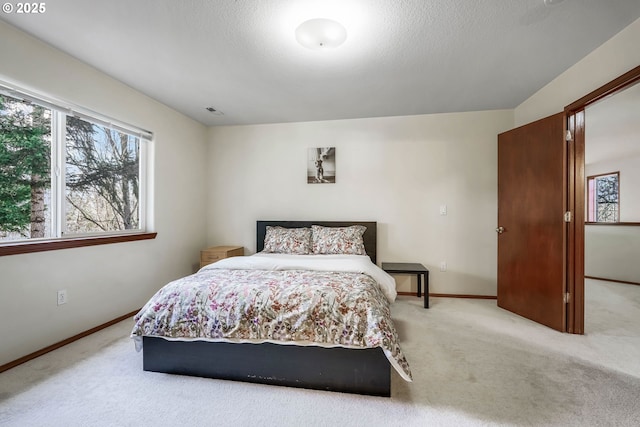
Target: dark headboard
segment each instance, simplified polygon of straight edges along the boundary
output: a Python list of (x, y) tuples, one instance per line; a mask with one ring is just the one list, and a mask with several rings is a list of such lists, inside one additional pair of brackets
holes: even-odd
[(367, 253), (374, 264), (376, 263), (377, 245), (377, 222), (338, 221), (257, 221), (257, 236), (256, 240), (257, 246), (257, 252), (263, 251), (264, 246), (264, 242), (267, 226), (278, 226), (286, 228), (293, 228), (310, 227), (314, 225), (329, 227), (344, 227), (354, 225), (362, 225), (367, 228), (363, 236), (364, 245)]

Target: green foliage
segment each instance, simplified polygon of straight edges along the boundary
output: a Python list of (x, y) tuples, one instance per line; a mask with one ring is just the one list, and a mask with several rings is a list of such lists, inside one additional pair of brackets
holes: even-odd
[(17, 100), (0, 96), (0, 232), (16, 232), (26, 235), (30, 225), (32, 188), (49, 186), (49, 169), (50, 147), (46, 136), (50, 133), (48, 121), (44, 118), (44, 110), (40, 107), (27, 105)]
[[(127, 134), (94, 124), (73, 116), (64, 116), (66, 122), (65, 163), (66, 231), (81, 233), (130, 229), (138, 227), (139, 157), (139, 139)], [(26, 238), (45, 237), (45, 190), (51, 187), (50, 169), (51, 147), (51, 111), (13, 98), (0, 96), (0, 235), (8, 233), (18, 233)]]

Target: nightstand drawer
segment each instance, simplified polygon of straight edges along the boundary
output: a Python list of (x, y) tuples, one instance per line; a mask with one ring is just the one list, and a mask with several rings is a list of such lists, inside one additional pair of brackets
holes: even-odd
[(224, 254), (212, 252), (208, 252), (204, 251), (201, 254), (201, 263), (207, 264), (210, 263), (217, 261), (223, 258), (224, 258)]
[(236, 256), (244, 256), (244, 248), (237, 246), (217, 246), (215, 247), (211, 247), (201, 251), (200, 258), (200, 267), (213, 263), (225, 258)]

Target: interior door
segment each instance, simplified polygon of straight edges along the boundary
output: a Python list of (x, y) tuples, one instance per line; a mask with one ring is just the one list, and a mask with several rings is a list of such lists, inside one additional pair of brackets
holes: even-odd
[(554, 115), (498, 135), (498, 230), (498, 279), (497, 296), (498, 306), (522, 316), (560, 331), (566, 331), (566, 305), (564, 301), (565, 290), (566, 238), (564, 213), (566, 208), (566, 145), (564, 138), (563, 113)]

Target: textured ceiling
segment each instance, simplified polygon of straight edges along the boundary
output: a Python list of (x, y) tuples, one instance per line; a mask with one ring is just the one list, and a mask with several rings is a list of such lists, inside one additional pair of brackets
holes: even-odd
[[(543, 0), (268, 0), (57, 0), (46, 3), (46, 13), (38, 15), (1, 14), (2, 19), (154, 98), (207, 125), (269, 123), (419, 114), (513, 108), (640, 16), (640, 0), (568, 0), (546, 7)], [(293, 30), (304, 20), (320, 17), (335, 19), (347, 27), (347, 42), (333, 51), (312, 51), (296, 43)], [(225, 113), (219, 117), (205, 110), (209, 105)]]

